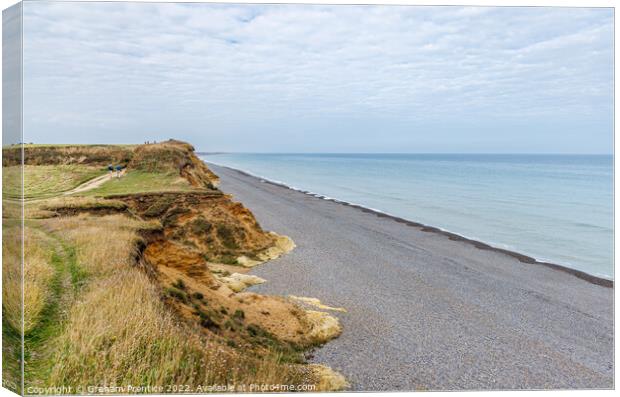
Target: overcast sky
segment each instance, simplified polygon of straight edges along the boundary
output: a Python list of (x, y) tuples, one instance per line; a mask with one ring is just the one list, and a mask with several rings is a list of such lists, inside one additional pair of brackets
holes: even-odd
[(59, 143), (124, 143), (175, 138), (190, 141), (201, 151), (284, 152), (492, 152), (611, 153), (613, 135), (613, 9), (261, 5), (230, 5), (131, 3), (62, 3), (27, 2), (24, 6), (24, 141)]

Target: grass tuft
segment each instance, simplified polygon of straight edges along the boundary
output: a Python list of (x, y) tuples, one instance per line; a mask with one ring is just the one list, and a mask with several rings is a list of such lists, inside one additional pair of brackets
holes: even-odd
[(174, 287), (170, 287), (166, 290), (168, 295), (184, 303), (188, 302), (187, 294), (179, 289)]
[(184, 281), (181, 279), (177, 279), (176, 282), (173, 283), (173, 286), (181, 290), (185, 290), (186, 288)]

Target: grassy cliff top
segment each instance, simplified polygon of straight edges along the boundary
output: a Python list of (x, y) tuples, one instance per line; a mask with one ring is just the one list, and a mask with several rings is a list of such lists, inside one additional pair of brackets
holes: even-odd
[[(319, 390), (343, 388), (345, 378), (322, 366), (305, 365), (304, 350), (337, 336), (341, 330), (337, 320), (324, 313), (302, 309), (283, 297), (254, 294), (245, 295), (243, 289), (265, 280), (245, 274), (251, 267), (276, 257), (295, 247), (290, 239), (262, 229), (250, 210), (215, 188), (219, 178), (195, 155), (193, 146), (177, 140), (155, 144), (133, 145), (26, 145), (26, 166), (20, 164), (21, 147), (3, 149), (3, 286), (3, 313), (6, 321), (3, 327), (4, 354), (3, 369), (9, 379), (20, 379), (21, 369), (17, 364), (21, 358), (21, 339), (26, 360), (24, 385), (97, 385), (103, 383), (153, 385), (266, 384), (311, 384)], [(24, 230), (27, 259), (21, 265), (20, 230)], [(20, 202), (22, 175), (25, 183), (25, 205)], [(122, 172), (108, 171), (108, 165), (123, 166)], [(24, 307), (24, 335), (20, 335)]]
[[(24, 199), (38, 199), (62, 195), (73, 195), (106, 196), (115, 194), (148, 193), (156, 192), (216, 190), (218, 179), (196, 156), (192, 146), (184, 142), (173, 140), (155, 144), (133, 145), (24, 145), (25, 165), (23, 169), (19, 164), (20, 150), (18, 146), (8, 149), (3, 149), (3, 184), (6, 198), (19, 198), (21, 189), (20, 179), (22, 171), (24, 178)], [(108, 173), (108, 165), (124, 167), (120, 178), (116, 178), (116, 173)]]

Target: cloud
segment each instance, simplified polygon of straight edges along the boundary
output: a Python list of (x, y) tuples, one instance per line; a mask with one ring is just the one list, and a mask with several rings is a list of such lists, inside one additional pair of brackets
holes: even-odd
[[(311, 150), (318, 140), (330, 139), (345, 150), (352, 133), (346, 129), (357, 129), (369, 148), (393, 134), (395, 143), (410, 140), (413, 148), (420, 134), (443, 128), (439, 138), (466, 142), (467, 134), (475, 133), (474, 139), (488, 138), (506, 146), (528, 119), (532, 124), (552, 126), (581, 125), (585, 131), (572, 135), (573, 144), (594, 137), (598, 149), (611, 143), (613, 56), (613, 11), (609, 9), (545, 8), (498, 8), (193, 4), (153, 3), (63, 3), (29, 2), (24, 4), (24, 59), (25, 131), (34, 141), (75, 140), (115, 141), (122, 138), (135, 141), (172, 136), (196, 140), (199, 147), (229, 150), (270, 150), (269, 140), (281, 142), (283, 150)], [(550, 135), (559, 140), (563, 135), (554, 130)], [(257, 140), (256, 134), (272, 139)]]

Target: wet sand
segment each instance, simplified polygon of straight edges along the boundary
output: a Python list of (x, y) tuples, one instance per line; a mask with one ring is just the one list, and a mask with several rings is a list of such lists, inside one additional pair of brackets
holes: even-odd
[(322, 199), (267, 182), (231, 169), (209, 165), (221, 178), (221, 188), (253, 211), (263, 228), (290, 236), (298, 247), (286, 256), (254, 269), (252, 273), (269, 281), (251, 289), (265, 293), (319, 298), (325, 305), (345, 308), (347, 313), (333, 312), (342, 322), (345, 331), (339, 338), (316, 350), (312, 361), (324, 363), (342, 372), (356, 390), (439, 390), (613, 388), (613, 283), (551, 264), (540, 263), (524, 255), (498, 249), (426, 226), (356, 207)]

